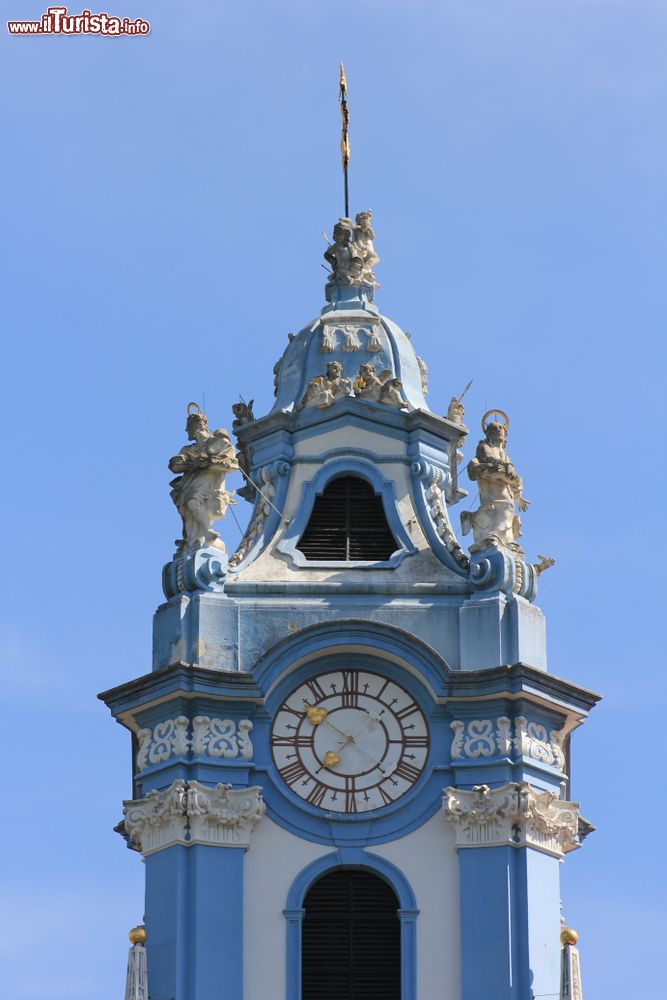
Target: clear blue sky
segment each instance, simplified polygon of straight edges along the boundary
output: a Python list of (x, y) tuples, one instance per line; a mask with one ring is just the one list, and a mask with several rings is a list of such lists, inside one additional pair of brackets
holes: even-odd
[[(272, 402), (272, 367), (290, 331), (301, 328), (323, 305), (322, 229), (330, 230), (342, 207), (338, 154), (337, 62), (346, 61), (352, 117), (351, 208), (373, 208), (382, 310), (409, 331), (430, 368), (431, 406), (437, 413), (474, 376), (465, 417), (473, 430), (487, 404), (511, 413), (510, 450), (533, 504), (524, 518), (526, 551), (556, 556), (557, 566), (542, 578), (540, 603), (548, 617), (551, 671), (606, 695), (573, 744), (574, 795), (599, 829), (563, 866), (564, 914), (580, 932), (586, 1000), (658, 1000), (664, 988), (665, 917), (663, 768), (667, 709), (663, 669), (664, 471), (662, 380), (667, 244), (667, 5), (661, 0), (340, 0), (336, 3), (109, 0), (101, 9), (153, 22), (148, 38), (11, 38), (1, 29), (2, 136), (4, 525), (2, 674), (5, 769), (0, 945), (3, 985), (10, 1000), (120, 1000), (129, 927), (142, 915), (142, 864), (112, 831), (131, 788), (129, 739), (94, 695), (149, 670), (151, 614), (161, 599), (160, 572), (180, 527), (169, 497), (167, 459), (182, 445), (185, 404), (204, 395), (211, 424), (227, 426), (239, 391), (263, 414)], [(2, 18), (39, 16), (45, 6), (30, 0), (1, 0)], [(233, 548), (239, 531), (229, 517), (222, 532)]]

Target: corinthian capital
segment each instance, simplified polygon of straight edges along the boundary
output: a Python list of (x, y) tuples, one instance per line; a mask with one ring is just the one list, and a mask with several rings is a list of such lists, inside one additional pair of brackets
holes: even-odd
[(178, 779), (165, 791), (151, 790), (144, 799), (124, 801), (124, 827), (131, 844), (146, 855), (176, 844), (188, 845), (205, 844), (226, 847), (249, 847), (252, 831), (266, 811), (259, 785), (235, 790), (229, 785), (207, 786), (195, 780), (185, 781)]
[(253, 829), (265, 813), (266, 809), (259, 786), (235, 790), (228, 784), (219, 784), (213, 788), (194, 780), (188, 782), (187, 803), (187, 813), (189, 821), (191, 842), (225, 846), (248, 847)]
[(554, 792), (537, 790), (526, 782), (512, 782), (493, 790), (486, 785), (476, 786), (471, 790), (461, 790), (450, 787), (445, 789), (443, 803), (445, 814), (455, 828), (457, 848), (509, 845), (518, 848), (527, 846), (558, 857), (579, 846), (578, 831), (578, 804), (561, 800)]
[(144, 799), (130, 800), (123, 803), (125, 830), (133, 846), (137, 847), (144, 855), (186, 841), (186, 783), (182, 780), (176, 780), (164, 791), (150, 791)]

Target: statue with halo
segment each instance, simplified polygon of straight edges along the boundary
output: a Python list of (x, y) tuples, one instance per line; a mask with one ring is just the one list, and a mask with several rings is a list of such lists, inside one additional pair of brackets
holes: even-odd
[(205, 547), (212, 547), (225, 552), (227, 547), (210, 525), (224, 516), (230, 504), (235, 502), (232, 493), (225, 489), (225, 480), (228, 473), (239, 469), (239, 463), (228, 432), (223, 428), (210, 432), (206, 416), (197, 403), (189, 403), (187, 409), (186, 433), (191, 444), (184, 446), (169, 462), (169, 469), (178, 475), (171, 482), (171, 497), (181, 516), (183, 524), (183, 538), (176, 543), (179, 552)]
[[(528, 508), (528, 502), (523, 496), (523, 482), (507, 454), (506, 447), (509, 418), (503, 411), (496, 409), (487, 411), (482, 419), (482, 427), (485, 437), (478, 445), (475, 456), (468, 465), (468, 473), (470, 480), (477, 483), (481, 505), (476, 512), (463, 512), (460, 519), (464, 536), (472, 529), (475, 543), (470, 546), (470, 551), (475, 552), (491, 547), (504, 548), (523, 557), (523, 550), (517, 541), (521, 534), (521, 523), (516, 508), (523, 512)], [(500, 416), (501, 420), (487, 420), (492, 416)]]

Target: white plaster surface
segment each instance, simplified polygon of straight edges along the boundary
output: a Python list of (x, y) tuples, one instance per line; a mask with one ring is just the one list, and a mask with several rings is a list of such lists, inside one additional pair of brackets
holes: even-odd
[[(401, 870), (412, 886), (419, 911), (417, 927), (418, 1000), (431, 1000), (442, 995), (449, 1000), (460, 1000), (460, 949), (458, 864), (453, 833), (442, 812), (438, 813), (417, 831), (397, 841), (368, 848), (369, 853), (385, 858)], [(286, 976), (286, 922), (283, 912), (291, 884), (301, 870), (314, 860), (331, 852), (332, 848), (314, 844), (295, 837), (266, 818), (257, 827), (245, 859), (244, 964), (245, 986), (244, 1000), (284, 1000)]]
[[(319, 470), (322, 464), (321, 455), (329, 450), (341, 448), (351, 453), (351, 431), (349, 426), (345, 426), (295, 441), (295, 453), (298, 458), (305, 458), (312, 457), (315, 469)], [(358, 445), (379, 455), (397, 455), (405, 452), (405, 446), (393, 436), (376, 432), (366, 427), (358, 432)]]
[(265, 817), (255, 830), (250, 847), (245, 857), (244, 918), (244, 1000), (282, 1000), (285, 996), (286, 970), (286, 921), (283, 913), (291, 884), (302, 869), (321, 856), (332, 852), (332, 848), (299, 839)]
[(371, 853), (380, 855), (398, 867), (409, 881), (415, 894), (419, 915), (417, 919), (417, 1000), (433, 1000), (438, 997), (445, 997), (449, 1000), (461, 1000), (459, 896), (459, 877), (458, 862), (453, 833), (441, 810), (435, 816), (420, 828), (402, 839), (367, 849)]

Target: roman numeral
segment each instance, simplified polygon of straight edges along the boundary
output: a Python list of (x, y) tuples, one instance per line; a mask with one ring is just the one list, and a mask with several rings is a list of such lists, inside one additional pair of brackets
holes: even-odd
[(402, 760), (401, 760), (395, 769), (394, 774), (412, 783), (418, 779), (421, 773), (418, 769)]
[(384, 805), (391, 804), (393, 800), (388, 794), (382, 786), (383, 785), (379, 785), (378, 789)]
[(357, 807), (355, 793), (355, 777), (345, 777), (345, 811), (348, 813), (357, 813)]
[(312, 748), (312, 737), (304, 736), (273, 736), (273, 747), (299, 747)]
[(400, 720), (402, 720), (412, 714), (416, 711), (418, 711), (418, 707), (414, 702), (406, 707), (395, 713), (396, 717)]
[(312, 789), (307, 797), (306, 801), (315, 806), (318, 807), (322, 804), (327, 791), (327, 787), (319, 782), (316, 782), (314, 788)]
[(326, 697), (325, 692), (316, 679), (312, 679), (305, 682), (312, 695), (316, 703), (322, 700)]
[(342, 701), (343, 707), (355, 707), (358, 703), (358, 683), (359, 677), (357, 671), (343, 671), (343, 680)]
[(426, 736), (406, 736), (404, 741), (406, 748), (413, 747), (424, 747), (424, 748), (428, 746), (428, 740)]
[(290, 786), (296, 783), (301, 778), (307, 775), (307, 771), (300, 760), (298, 760), (282, 768), (279, 772), (284, 781)]

